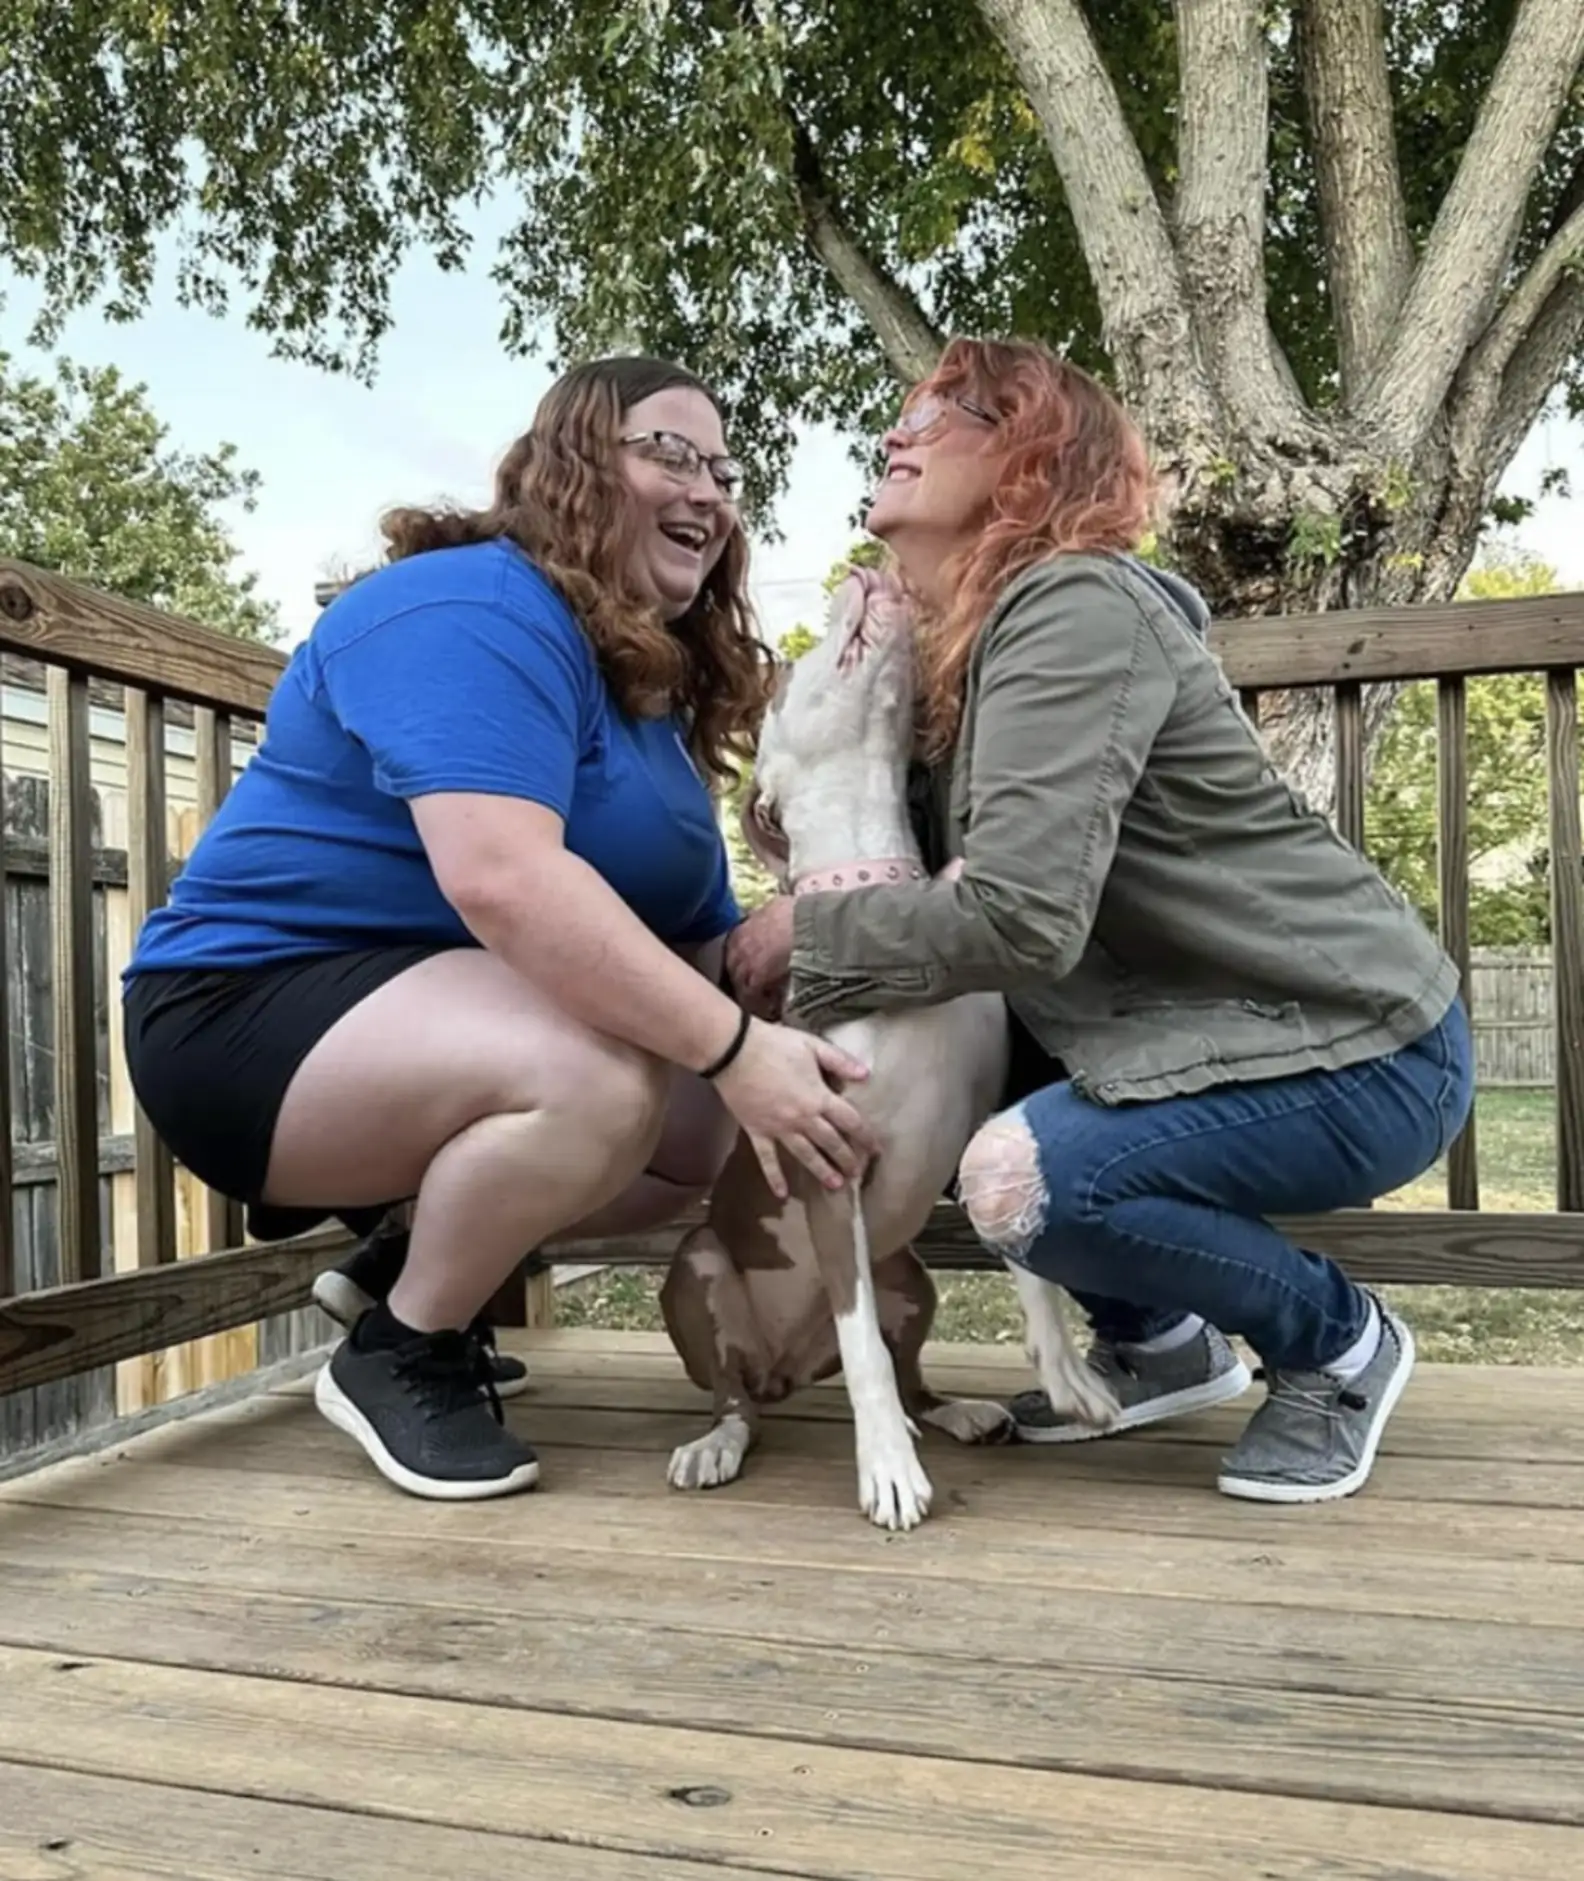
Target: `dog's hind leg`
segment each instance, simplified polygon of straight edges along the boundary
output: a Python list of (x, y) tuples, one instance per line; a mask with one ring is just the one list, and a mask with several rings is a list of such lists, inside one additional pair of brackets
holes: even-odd
[(911, 1246), (904, 1246), (874, 1269), (882, 1329), (894, 1361), (898, 1387), (905, 1410), (914, 1423), (938, 1429), (963, 1444), (984, 1444), (1008, 1441), (1016, 1429), (1009, 1407), (989, 1400), (944, 1397), (929, 1387), (923, 1376), (922, 1353), (932, 1327), (937, 1297), (932, 1277)]
[(766, 1367), (761, 1338), (738, 1272), (708, 1226), (693, 1230), (677, 1250), (661, 1291), (660, 1303), (665, 1324), (693, 1384), (712, 1392), (714, 1421), (704, 1436), (674, 1449), (667, 1468), (667, 1480), (676, 1488), (713, 1488), (735, 1481), (758, 1434), (759, 1417), (751, 1386), (763, 1380)]
[(916, 1427), (911, 1424), (901, 1398), (892, 1356), (881, 1327), (860, 1186), (850, 1186), (836, 1193), (811, 1190), (807, 1202), (810, 1231), (834, 1315), (844, 1378), (854, 1417), (860, 1508), (874, 1523), (892, 1530), (916, 1527), (928, 1513), (933, 1491), (915, 1450)]

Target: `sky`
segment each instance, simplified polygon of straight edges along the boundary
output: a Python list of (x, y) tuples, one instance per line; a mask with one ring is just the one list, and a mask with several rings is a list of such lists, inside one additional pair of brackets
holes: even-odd
[[(314, 584), (339, 566), (367, 559), (378, 546), (377, 517), (388, 504), (448, 498), (474, 503), (486, 500), (496, 460), (526, 426), (550, 376), (540, 360), (507, 357), (499, 342), (500, 292), (488, 278), (494, 231), (484, 227), (470, 271), (446, 276), (424, 257), (411, 257), (393, 282), (392, 317), (373, 386), (270, 357), (268, 337), (249, 329), (240, 310), (222, 319), (178, 306), (167, 269), (145, 317), (129, 325), (111, 325), (90, 309), (69, 321), (59, 349), (85, 364), (114, 364), (145, 385), (175, 447), (201, 452), (227, 440), (263, 479), (257, 509), (231, 517), (241, 565), (257, 574), (261, 593), (278, 604), (287, 645), (306, 634), (315, 616)], [(848, 523), (864, 492), (865, 478), (839, 436), (812, 426), (798, 436), (789, 486), (775, 517), (782, 541), (754, 543), (753, 588), (770, 639), (799, 622), (816, 623), (822, 603), (819, 582), (852, 538)], [(1558, 417), (1537, 427), (1509, 474), (1505, 488), (1533, 496), (1544, 470), (1564, 466), (1584, 502), (1584, 426)], [(1584, 537), (1569, 499), (1553, 495), (1517, 533), (1519, 542), (1556, 567), (1565, 585), (1584, 585)], [(22, 283), (8, 286), (0, 313), (0, 346), (20, 354), (36, 300)]]

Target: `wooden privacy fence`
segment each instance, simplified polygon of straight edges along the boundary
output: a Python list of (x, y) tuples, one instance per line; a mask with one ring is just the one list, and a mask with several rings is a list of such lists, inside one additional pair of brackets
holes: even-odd
[(1475, 1015), (1476, 1058), (1481, 1088), (1544, 1089), (1554, 1085), (1556, 1073), (1554, 990), (1554, 967), (1550, 949), (1534, 947), (1491, 947), (1473, 949), (1469, 982), (1470, 1003)]
[[(314, 1271), (341, 1238), (323, 1234), (286, 1243), (240, 1246), (236, 1210), (215, 1195), (203, 1200), (202, 1253), (178, 1261), (174, 1169), (140, 1113), (133, 1118), (132, 1200), (108, 1247), (100, 1210), (92, 838), (88, 708), (91, 679), (125, 688), (128, 915), (134, 926), (167, 893), (166, 707), (192, 708), (200, 821), (212, 814), (229, 782), (233, 725), (260, 720), (283, 664), (280, 656), (13, 562), (0, 561), (0, 650), (37, 659), (47, 670), (50, 757), (48, 851), (60, 1284), (14, 1296), (13, 1208), (17, 1185), (8, 1079), (0, 1087), (0, 1394), (34, 1388), (302, 1306)], [(1447, 948), (1468, 968), (1468, 849), (1465, 681), (1474, 675), (1530, 671), (1545, 675), (1554, 969), (1552, 1021), (1557, 1097), (1557, 1211), (1546, 1215), (1480, 1212), (1477, 1144), (1472, 1126), (1450, 1152), (1446, 1211), (1357, 1210), (1283, 1225), (1368, 1280), (1584, 1288), (1584, 845), (1581, 841), (1577, 672), (1584, 663), (1584, 595), (1245, 621), (1217, 626), (1212, 642), (1247, 710), (1257, 718), (1262, 694), (1328, 688), (1334, 701), (1339, 827), (1352, 842), (1363, 844), (1365, 686), (1429, 678), (1439, 685), (1440, 925)], [(934, 1265), (990, 1266), (955, 1210), (943, 1204), (919, 1245)], [(676, 1228), (663, 1233), (554, 1249), (560, 1259), (651, 1265), (669, 1256)], [(6, 962), (0, 958), (0, 1033), (9, 1036)], [(112, 1032), (119, 1024), (116, 988), (104, 996)]]

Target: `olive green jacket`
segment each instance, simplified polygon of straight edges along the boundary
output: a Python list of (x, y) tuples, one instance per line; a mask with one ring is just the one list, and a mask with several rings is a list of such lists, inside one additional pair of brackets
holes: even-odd
[(1111, 1104), (1361, 1062), (1412, 1042), (1437, 1024), (1458, 993), (1457, 969), (1402, 898), (1277, 772), (1202, 636), (1197, 597), (1122, 556), (1058, 555), (1010, 583), (981, 632), (970, 664), (961, 729), (953, 760), (936, 771), (923, 818), (928, 861), (965, 858), (959, 881), (810, 895), (797, 900), (788, 1014), (813, 1023), (995, 990), (1087, 1095)]

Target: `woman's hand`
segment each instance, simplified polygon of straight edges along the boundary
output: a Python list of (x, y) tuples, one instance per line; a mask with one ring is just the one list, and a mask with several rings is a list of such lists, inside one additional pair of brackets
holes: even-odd
[(745, 1008), (759, 1016), (779, 1011), (790, 970), (794, 938), (792, 897), (781, 894), (748, 915), (726, 939), (726, 965), (731, 987)]
[(750, 1139), (772, 1193), (783, 1201), (789, 1191), (778, 1150), (787, 1149), (829, 1188), (840, 1188), (846, 1179), (856, 1178), (879, 1146), (861, 1115), (827, 1080), (861, 1081), (868, 1076), (868, 1068), (822, 1038), (792, 1028), (752, 1022), (736, 1059), (713, 1080), (721, 1098)]

